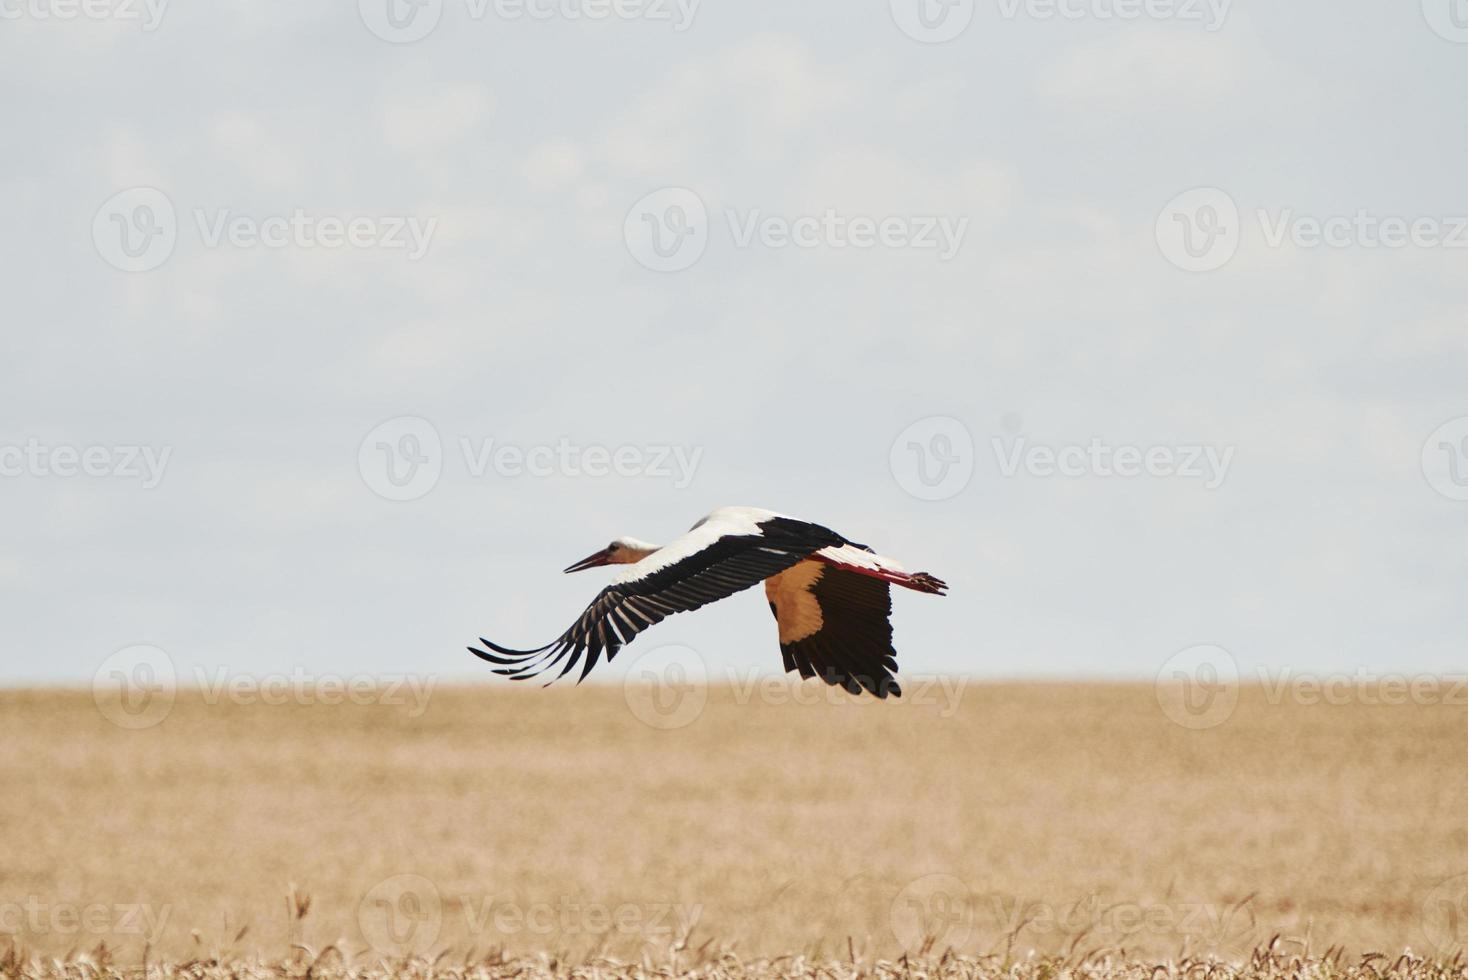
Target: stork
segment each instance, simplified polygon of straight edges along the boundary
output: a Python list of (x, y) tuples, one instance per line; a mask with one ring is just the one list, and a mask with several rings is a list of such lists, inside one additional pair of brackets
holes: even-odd
[(675, 613), (691, 611), (762, 582), (776, 623), (785, 670), (841, 687), (856, 696), (865, 691), (879, 698), (901, 695), (892, 640), (890, 585), (930, 594), (946, 595), (946, 583), (924, 572), (907, 573), (900, 564), (823, 526), (752, 507), (723, 507), (712, 512), (671, 543), (661, 546), (624, 536), (564, 570), (566, 574), (604, 565), (628, 565), (601, 591), (571, 627), (549, 645), (527, 650), (510, 649), (481, 638), (485, 649), (467, 648), (476, 656), (495, 665), (495, 672), (521, 681), (561, 667), (552, 679), (562, 678), (582, 662), (579, 684), (595, 667), (604, 653), (608, 662), (639, 633)]

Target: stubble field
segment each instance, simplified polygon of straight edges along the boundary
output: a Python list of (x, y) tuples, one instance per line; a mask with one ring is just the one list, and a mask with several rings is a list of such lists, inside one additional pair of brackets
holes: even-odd
[(262, 704), (182, 692), (159, 723), (134, 730), (115, 724), (89, 691), (0, 693), (0, 968), (105, 947), (116, 964), (271, 961), (329, 974), (333, 964), (397, 962), (414, 955), (506, 974), (584, 963), (747, 964), (787, 955), (803, 971), (822, 961), (878, 972), (925, 948), (931, 972), (975, 975), (1013, 963), (1176, 963), (1184, 957), (1244, 962), (1257, 947), (1355, 965), (1372, 952), (1450, 960), (1468, 937), (1468, 708), (1452, 704), (1312, 704), (1252, 686), (1222, 722), (1194, 728), (1169, 719), (1151, 686), (985, 684), (910, 680), (903, 703), (859, 702), (810, 687), (715, 686), (692, 712), (619, 687), (439, 689), (365, 704)]

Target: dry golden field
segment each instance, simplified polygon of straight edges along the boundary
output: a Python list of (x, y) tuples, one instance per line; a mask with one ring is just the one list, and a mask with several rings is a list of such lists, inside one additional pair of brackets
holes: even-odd
[[(1226, 722), (1197, 731), (1168, 720), (1151, 686), (926, 683), (906, 678), (908, 697), (899, 703), (856, 702), (815, 688), (715, 687), (704, 706), (668, 730), (646, 723), (648, 703), (616, 686), (435, 689), (423, 704), (253, 704), (182, 693), (159, 724), (133, 731), (113, 724), (88, 691), (0, 693), (0, 964), (105, 945), (118, 963), (261, 957), (304, 967), (333, 945), (317, 975), (340, 963), (449, 951), (443, 963), (479, 963), (482, 975), (527, 975), (603, 958), (681, 968), (792, 955), (795, 973), (821, 962), (878, 964), (927, 945), (932, 958), (950, 947), (967, 959), (923, 960), (935, 975), (986, 975), (1018, 963), (1219, 957), (1236, 963), (1275, 937), (1274, 955), (1331, 955), (1353, 967), (1370, 951), (1451, 959), (1468, 936), (1468, 708), (1452, 705), (1307, 705), (1248, 687)], [(544, 954), (538, 967), (494, 970), (483, 963)]]

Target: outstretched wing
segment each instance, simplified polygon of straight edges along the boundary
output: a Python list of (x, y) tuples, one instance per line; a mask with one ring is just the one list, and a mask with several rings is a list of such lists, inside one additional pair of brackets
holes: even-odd
[(487, 650), (469, 647), (471, 653), (496, 665), (496, 673), (524, 680), (560, 666), (559, 679), (584, 661), (580, 679), (585, 679), (604, 653), (608, 660), (642, 631), (670, 615), (691, 610), (746, 589), (798, 563), (816, 551), (845, 543), (839, 534), (821, 526), (779, 516), (732, 509), (716, 512), (689, 532), (642, 561), (631, 565), (592, 601), (573, 626), (552, 643), (530, 650), (511, 650), (481, 638)]
[(813, 559), (802, 561), (767, 581), (765, 591), (777, 623), (785, 671), (798, 671), (802, 678), (819, 677), (826, 683), (859, 695), (864, 690), (880, 698), (902, 694), (894, 675), (898, 667), (892, 642), (890, 586), (887, 581)]

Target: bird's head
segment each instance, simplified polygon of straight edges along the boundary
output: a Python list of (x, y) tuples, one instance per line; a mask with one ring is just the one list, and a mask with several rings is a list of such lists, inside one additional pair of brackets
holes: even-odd
[(569, 573), (606, 565), (634, 563), (658, 550), (659, 546), (628, 537), (622, 537), (614, 540), (602, 549), (566, 568), (564, 573)]

